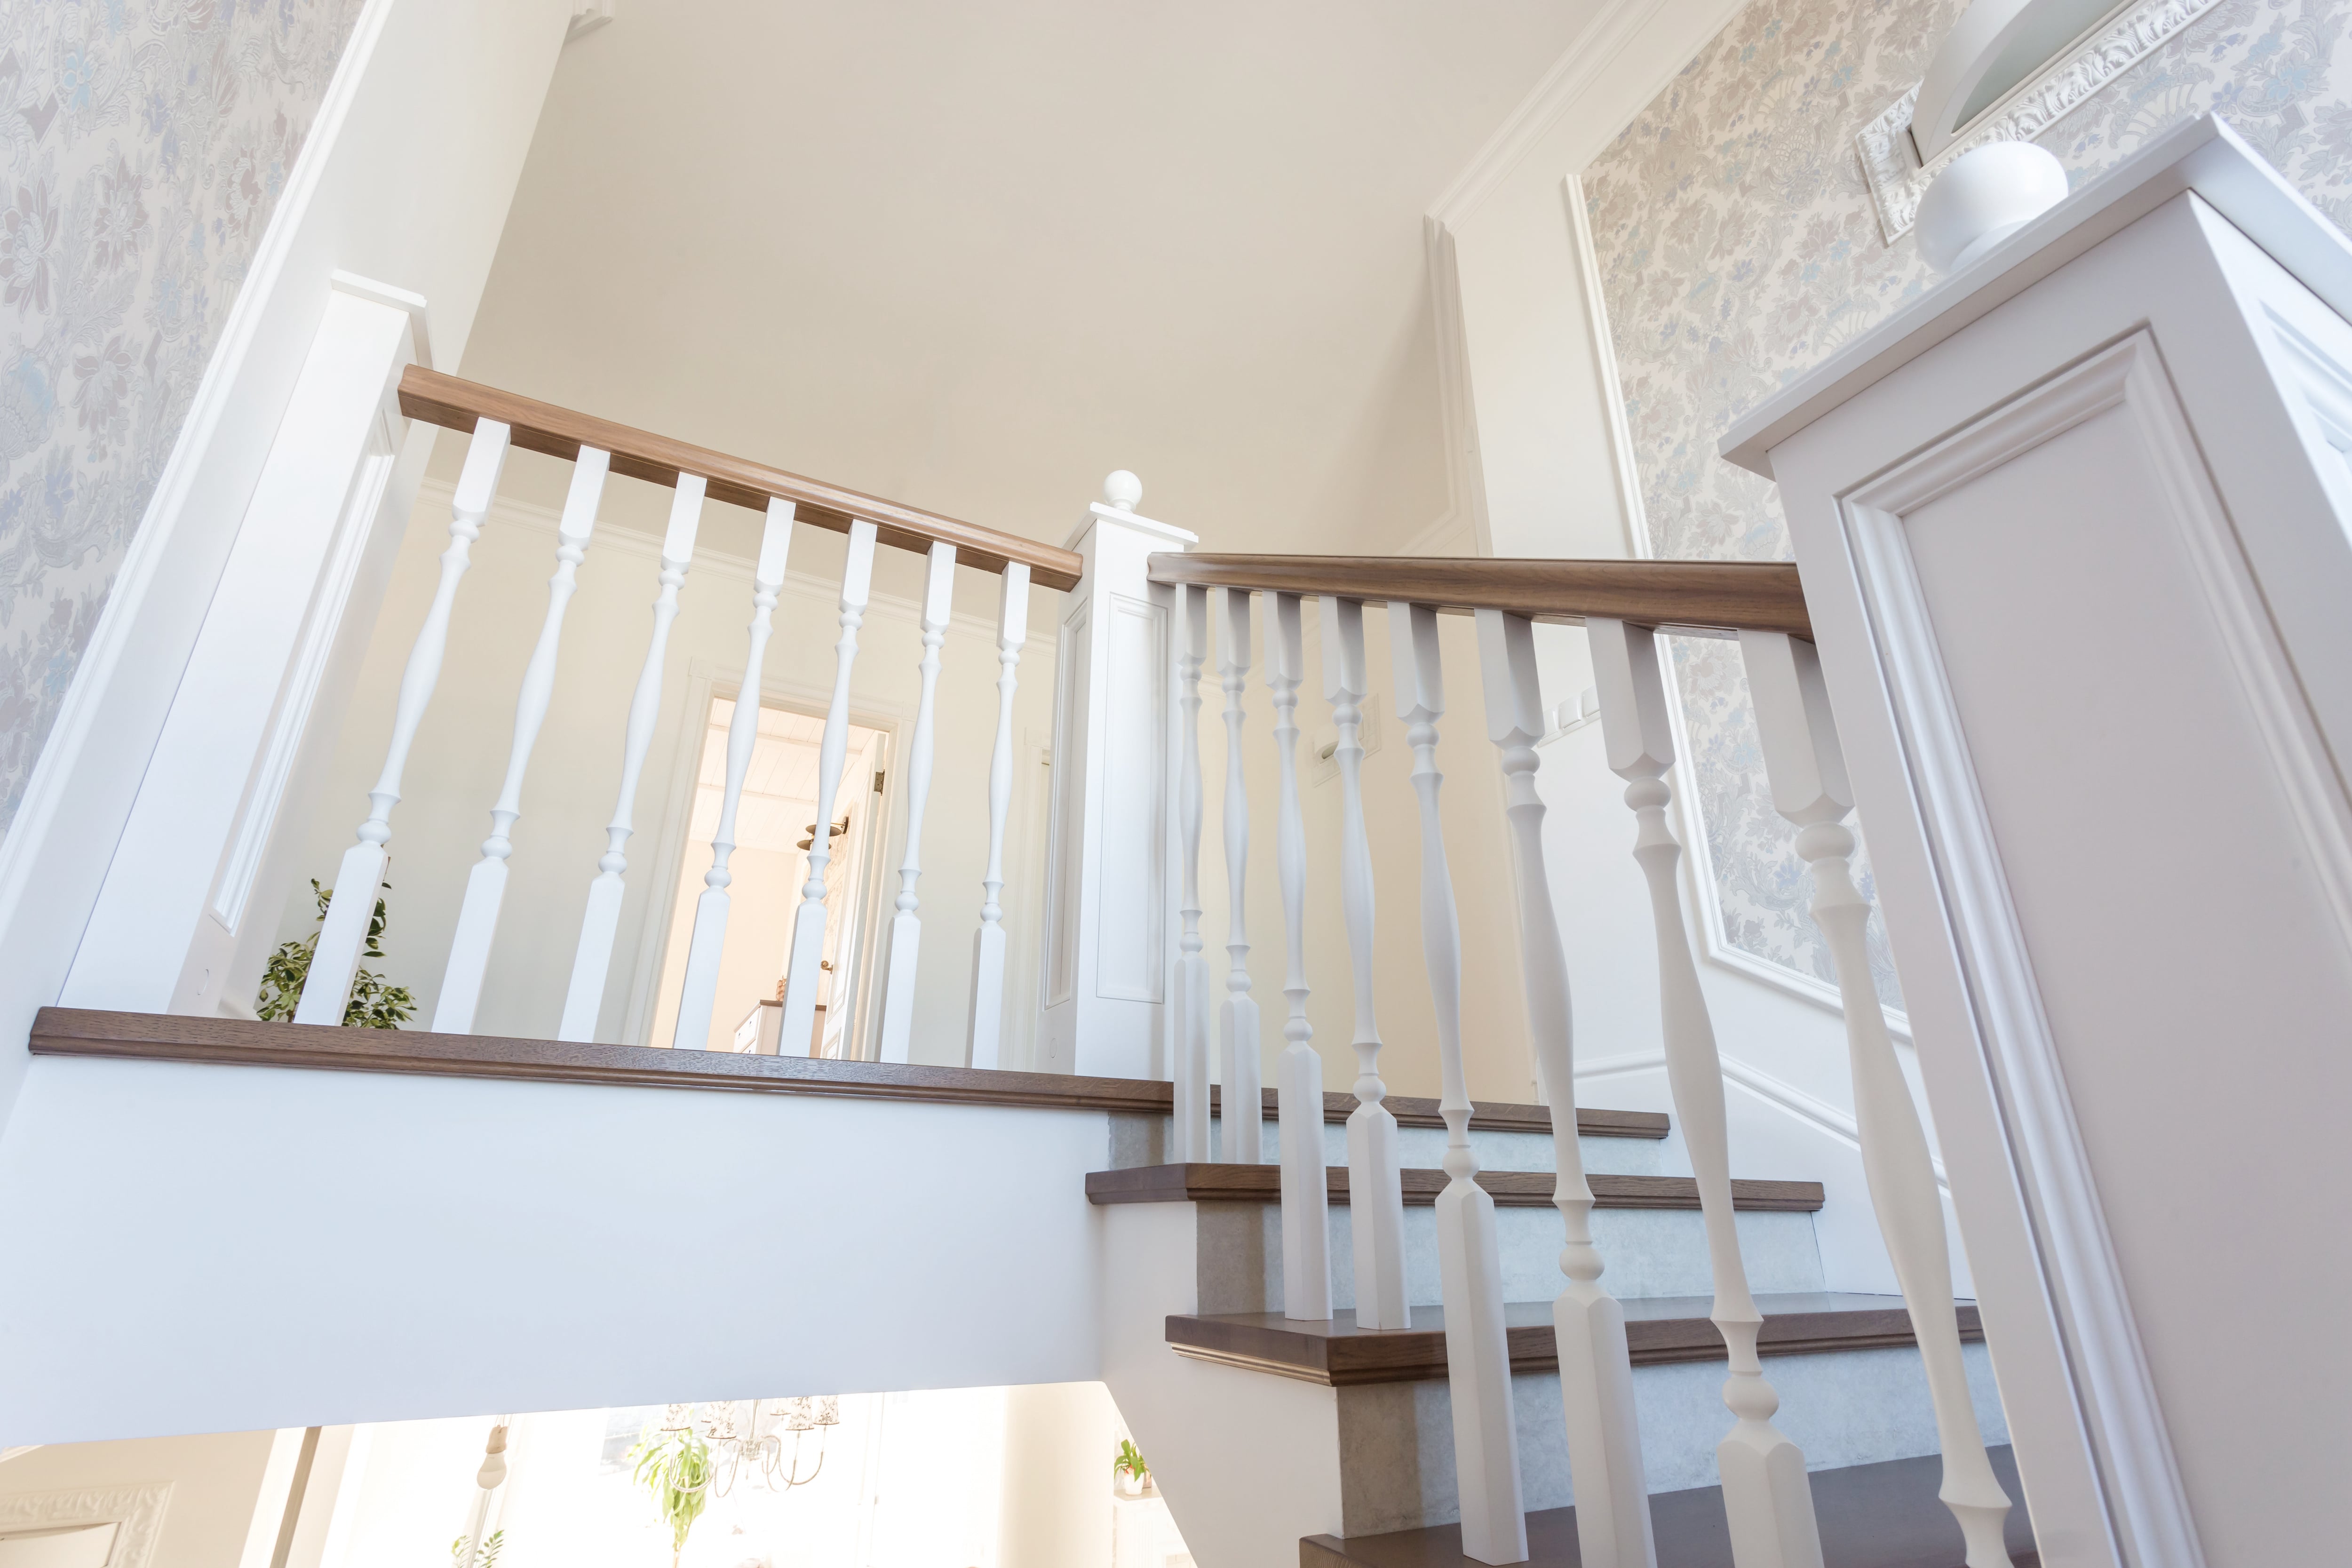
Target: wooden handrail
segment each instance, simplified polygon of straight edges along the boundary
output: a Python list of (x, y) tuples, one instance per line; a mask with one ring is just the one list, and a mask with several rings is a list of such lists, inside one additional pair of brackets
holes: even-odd
[(611, 471), (672, 488), (682, 471), (706, 479), (709, 499), (762, 511), (772, 496), (795, 503), (797, 520), (845, 533), (854, 519), (874, 522), (881, 543), (922, 553), (935, 541), (955, 545), (958, 563), (996, 573), (1013, 562), (1030, 566), (1032, 584), (1066, 592), (1077, 585), (1082, 560), (1073, 552), (877, 498), (411, 364), (401, 378), (398, 405), (408, 417), (469, 433), (484, 416), (510, 426), (513, 446), (570, 460), (587, 444), (611, 453)]
[(1433, 605), (1450, 614), (1491, 607), (1546, 622), (1579, 623), (1589, 617), (1611, 618), (1696, 635), (1725, 636), (1743, 629), (1812, 637), (1796, 565), (1779, 563), (1182, 553), (1155, 553), (1149, 560), (1154, 583), (1218, 585), (1381, 602), (1397, 600)]

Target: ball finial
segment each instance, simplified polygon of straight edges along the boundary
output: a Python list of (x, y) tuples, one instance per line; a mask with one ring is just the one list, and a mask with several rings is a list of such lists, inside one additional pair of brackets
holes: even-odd
[(1956, 271), (2068, 195), (2068, 176), (2057, 158), (2034, 142), (2005, 140), (1986, 144), (1960, 156), (1937, 176), (1919, 202), (1915, 221), (1920, 252), (1929, 265), (1943, 272)]
[(1103, 491), (1106, 503), (1117, 510), (1132, 512), (1139, 502), (1143, 492), (1141, 481), (1134, 473), (1122, 469), (1111, 472), (1104, 481)]

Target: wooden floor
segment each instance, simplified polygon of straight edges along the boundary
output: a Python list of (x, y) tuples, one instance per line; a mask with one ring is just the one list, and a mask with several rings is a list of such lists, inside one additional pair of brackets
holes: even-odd
[[(1447, 1373), (1443, 1307), (1412, 1307), (1410, 1329), (1384, 1331), (1359, 1330), (1352, 1310), (1342, 1309), (1328, 1321), (1290, 1320), (1279, 1313), (1172, 1315), (1166, 1320), (1166, 1342), (1181, 1355), (1333, 1386), (1443, 1378)], [(1908, 1313), (1900, 1296), (1809, 1292), (1759, 1294), (1754, 1300), (1766, 1317), (1759, 1349), (1767, 1356), (1906, 1346), (1916, 1343)], [(1631, 1361), (1636, 1366), (1724, 1358), (1724, 1341), (1709, 1318), (1709, 1297), (1623, 1299)], [(1507, 1304), (1507, 1342), (1514, 1373), (1541, 1373), (1558, 1368), (1551, 1301)], [(1983, 1337), (1975, 1302), (1962, 1300), (1956, 1309), (1963, 1339)]]
[[(1931, 1457), (1816, 1472), (1811, 1478), (1826, 1568), (1963, 1568), (1961, 1531), (1936, 1496), (1941, 1482), (1941, 1458)], [(1460, 1552), (1459, 1527), (1451, 1525), (1344, 1541), (1321, 1534), (1301, 1540), (1300, 1568), (1483, 1568)], [(1651, 1500), (1658, 1568), (1733, 1568), (1719, 1488), (1654, 1495)], [(1529, 1513), (1529, 1568), (1580, 1568), (1572, 1508)], [(2016, 1568), (2041, 1568), (2021, 1504), (2008, 1515), (2007, 1543)], [(2015, 1504), (2022, 1497), (2011, 1449), (2005, 1446), (1990, 1449), (1995, 1470)]]

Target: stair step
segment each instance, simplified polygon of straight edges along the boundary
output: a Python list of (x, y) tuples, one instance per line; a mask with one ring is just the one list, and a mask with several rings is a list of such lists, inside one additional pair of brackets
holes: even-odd
[[(1963, 1568), (1962, 1532), (1936, 1496), (1941, 1482), (1941, 1458), (1931, 1456), (1813, 1472), (1810, 1478), (1826, 1568)], [(1323, 1534), (1300, 1541), (1299, 1568), (1485, 1568), (1462, 1553), (1458, 1524), (1344, 1539)], [(1657, 1562), (1664, 1568), (1732, 1568), (1733, 1563), (1719, 1487), (1654, 1494), (1650, 1499)], [(1527, 1517), (1529, 1550), (1527, 1568), (1580, 1568), (1572, 1507), (1530, 1512)], [(2008, 1514), (2006, 1545), (2016, 1568), (2040, 1568), (2041, 1562), (2023, 1508), (2017, 1505)], [(1995, 1470), (2012, 1500), (2022, 1498), (2011, 1450), (2005, 1445), (1988, 1449)]]
[[(1166, 1342), (1181, 1355), (1331, 1386), (1442, 1379), (1447, 1373), (1443, 1307), (1412, 1307), (1410, 1329), (1391, 1331), (1358, 1330), (1352, 1310), (1339, 1310), (1330, 1321), (1293, 1321), (1275, 1312), (1167, 1317)], [(1754, 1299), (1766, 1318), (1759, 1350), (1767, 1356), (1909, 1346), (1916, 1342), (1901, 1297), (1847, 1293), (1762, 1293)], [(1631, 1361), (1636, 1366), (1724, 1359), (1725, 1344), (1707, 1314), (1712, 1301), (1704, 1296), (1623, 1300)], [(1506, 1307), (1512, 1372), (1522, 1373), (1557, 1371), (1551, 1302), (1514, 1302)], [(1960, 1301), (1957, 1309), (1963, 1339), (1983, 1337), (1975, 1302)]]
[[(1087, 1173), (1088, 1200), (1095, 1205), (1174, 1202), (1279, 1202), (1280, 1169), (1276, 1165), (1192, 1163), (1138, 1166)], [(1701, 1206), (1696, 1184), (1692, 1177), (1594, 1173), (1587, 1177), (1599, 1208), (1696, 1210)], [(1731, 1184), (1736, 1210), (1815, 1212), (1823, 1207), (1823, 1187), (1815, 1182), (1734, 1180)], [(1552, 1205), (1556, 1178), (1550, 1172), (1480, 1171), (1475, 1179), (1499, 1207), (1536, 1207)], [(1403, 1202), (1409, 1205), (1432, 1205), (1450, 1178), (1441, 1169), (1408, 1168), (1401, 1172)], [(1335, 1165), (1326, 1171), (1329, 1203), (1348, 1203), (1348, 1168)]]

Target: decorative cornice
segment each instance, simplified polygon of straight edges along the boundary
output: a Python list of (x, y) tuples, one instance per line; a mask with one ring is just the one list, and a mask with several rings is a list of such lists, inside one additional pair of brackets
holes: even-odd
[(161, 1482), (131, 1486), (83, 1488), (0, 1496), (0, 1532), (45, 1531), (110, 1523), (120, 1527), (108, 1559), (108, 1568), (150, 1568), (173, 1484)]
[(2147, 0), (2111, 16), (2069, 52), (2007, 94), (1976, 121), (1974, 129), (1922, 165), (1909, 127), (1919, 84), (1916, 83), (1856, 132), (1856, 147), (1886, 241), (1890, 245), (1913, 226), (1920, 198), (1936, 175), (1964, 153), (1995, 141), (2032, 140), (2095, 95), (2102, 88), (2185, 29), (2217, 0)]

